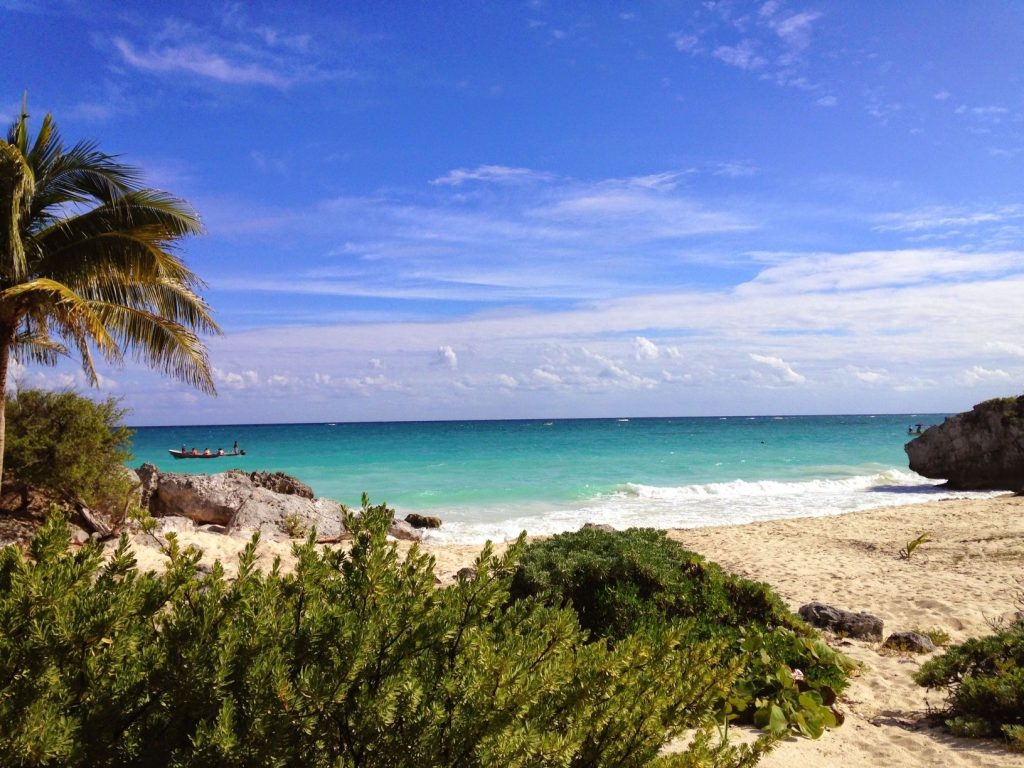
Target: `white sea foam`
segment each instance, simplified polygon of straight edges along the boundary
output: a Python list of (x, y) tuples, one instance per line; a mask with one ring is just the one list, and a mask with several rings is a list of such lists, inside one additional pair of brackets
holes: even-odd
[(628, 483), (615, 490), (575, 504), (557, 505), (533, 504), (470, 510), (449, 508), (431, 510), (445, 520), (443, 527), (427, 534), (431, 540), (458, 542), (502, 541), (512, 539), (525, 529), (531, 535), (550, 534), (577, 529), (586, 522), (605, 523), (620, 529), (635, 526), (663, 528), (680, 528), (747, 523), (762, 520), (825, 516), (860, 510), (950, 498), (980, 498), (996, 495), (992, 493), (949, 491), (932, 481), (908, 471), (893, 468), (878, 473), (792, 482), (771, 480), (726, 482), (669, 487)]

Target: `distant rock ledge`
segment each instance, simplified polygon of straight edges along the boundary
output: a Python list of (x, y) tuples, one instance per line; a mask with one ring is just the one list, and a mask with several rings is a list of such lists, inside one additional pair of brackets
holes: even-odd
[[(339, 502), (323, 497), (315, 498), (311, 489), (299, 480), (283, 473), (228, 471), (211, 475), (162, 472), (153, 464), (144, 464), (135, 471), (141, 483), (141, 505), (155, 517), (175, 527), (187, 520), (230, 535), (248, 535), (257, 530), (271, 539), (304, 538), (315, 526), (318, 542), (339, 541), (350, 537), (342, 524)], [(394, 520), (389, 534), (398, 539), (419, 540), (423, 534), (403, 520)]]
[(948, 488), (962, 490), (1005, 490), (1018, 492), (1024, 489), (1024, 396), (985, 401), (974, 406), (972, 410), (947, 418), (943, 424), (931, 427), (905, 446), (910, 469), (926, 477), (946, 480)]

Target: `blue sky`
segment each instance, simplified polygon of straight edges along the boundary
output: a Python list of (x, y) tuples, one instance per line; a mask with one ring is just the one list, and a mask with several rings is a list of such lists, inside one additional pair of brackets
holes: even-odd
[[(208, 231), (183, 247), (188, 261), (203, 278), (226, 335), (208, 340), (220, 396), (212, 399), (134, 365), (104, 371), (102, 392), (122, 397), (139, 424), (575, 416), (952, 411), (989, 397), (1020, 392), (1024, 366), (1024, 5), (1013, 2), (607, 2), (121, 3), (0, 1), (0, 117), (12, 119), (25, 89), (35, 118), (52, 111), (69, 141), (87, 137), (145, 169), (150, 183), (191, 201)], [(16, 370), (24, 385), (80, 385), (76, 365)]]

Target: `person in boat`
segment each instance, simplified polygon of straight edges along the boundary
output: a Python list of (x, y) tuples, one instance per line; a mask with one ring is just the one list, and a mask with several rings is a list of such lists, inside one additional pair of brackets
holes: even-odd
[(224, 456), (225, 454), (223, 448), (218, 448), (217, 451), (217, 456)]
[(239, 449), (238, 448), (238, 443), (236, 439), (234, 442), (233, 449), (233, 453), (237, 454)]
[(199, 454), (197, 447), (193, 447), (191, 451), (191, 455), (194, 456), (198, 456)]
[(181, 449), (181, 454), (184, 455), (187, 453), (186, 447), (185, 444), (182, 444)]
[(203, 454), (205, 456), (210, 456), (212, 455), (210, 450), (209, 448), (205, 448)]

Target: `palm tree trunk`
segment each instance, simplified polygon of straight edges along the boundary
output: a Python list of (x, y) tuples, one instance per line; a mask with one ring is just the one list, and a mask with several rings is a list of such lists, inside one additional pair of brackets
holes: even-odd
[(0, 344), (0, 491), (2, 491), (3, 470), (4, 460), (6, 428), (6, 389), (9, 367), (11, 348), (10, 338), (14, 334), (5, 330), (1, 332), (2, 334)]

